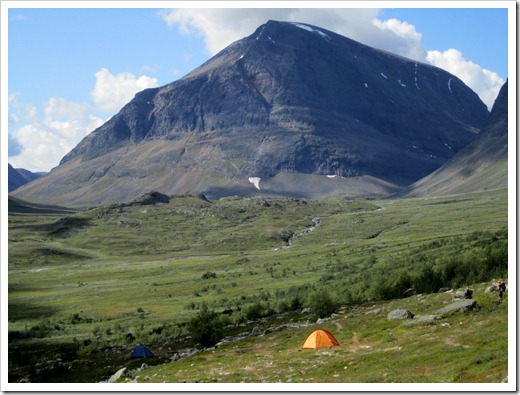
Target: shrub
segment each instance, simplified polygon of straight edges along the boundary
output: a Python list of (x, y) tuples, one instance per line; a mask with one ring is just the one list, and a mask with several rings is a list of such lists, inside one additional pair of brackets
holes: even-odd
[(207, 279), (216, 278), (216, 274), (215, 272), (211, 272), (209, 271), (205, 273), (201, 276), (201, 279), (205, 280)]
[(225, 324), (218, 313), (210, 309), (206, 303), (202, 303), (201, 308), (197, 315), (190, 320), (188, 325), (188, 329), (192, 335), (193, 339), (205, 347), (212, 347), (219, 341), (222, 335), (222, 329)]
[(310, 295), (309, 305), (314, 313), (318, 318), (324, 318), (329, 316), (336, 311), (336, 304), (328, 292), (324, 290), (319, 290)]

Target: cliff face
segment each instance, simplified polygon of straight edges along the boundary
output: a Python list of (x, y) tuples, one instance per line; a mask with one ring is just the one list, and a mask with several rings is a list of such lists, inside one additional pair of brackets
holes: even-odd
[[(115, 116), (88, 136), (62, 160), (57, 168), (30, 190), (22, 191), (26, 199), (57, 198), (80, 204), (98, 200), (130, 200), (152, 189), (167, 193), (205, 193), (211, 196), (234, 194), (268, 193), (307, 196), (345, 194), (349, 196), (383, 195), (418, 180), (439, 167), (464, 146), (473, 140), (490, 114), (477, 95), (456, 77), (440, 69), (366, 46), (318, 27), (303, 24), (268, 21), (250, 36), (234, 43), (183, 78), (165, 86), (142, 91)], [(251, 177), (261, 178), (257, 187), (247, 180)]]

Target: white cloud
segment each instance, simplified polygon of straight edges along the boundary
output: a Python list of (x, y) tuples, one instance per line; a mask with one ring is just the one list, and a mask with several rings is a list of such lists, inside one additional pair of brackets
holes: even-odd
[(367, 37), (364, 32), (375, 29), (370, 26), (372, 20), (380, 11), (376, 9), (290, 9), (262, 8), (264, 9), (176, 9), (161, 12), (161, 17), (170, 27), (177, 26), (184, 35), (199, 35), (204, 39), (207, 49), (212, 56), (233, 42), (253, 33), (256, 28), (269, 20), (288, 21), (309, 23), (359, 40), (362, 36)]
[[(456, 50), (448, 50), (443, 53), (433, 50), (427, 51), (422, 44), (422, 34), (416, 30), (415, 26), (403, 21), (392, 19), (383, 20), (378, 18), (380, 10), (376, 8), (362, 9), (315, 9), (311, 8), (291, 9), (222, 9), (178, 9), (163, 11), (160, 15), (170, 27), (177, 26), (184, 35), (200, 35), (205, 41), (207, 50), (213, 55), (234, 41), (253, 33), (256, 28), (268, 20), (290, 21), (307, 23), (327, 29), (368, 45), (395, 53), (419, 61), (430, 63), (447, 70), (460, 78), (477, 93), (486, 104), (491, 107), (504, 80), (495, 73), (464, 59), (461, 53)], [(458, 52), (459, 56), (451, 51)]]
[[(43, 113), (40, 117), (35, 107), (21, 102), (18, 94), (10, 94), (9, 99), (9, 113), (10, 127), (9, 136), (15, 155), (9, 156), (9, 163), (16, 167), (25, 168), (32, 171), (48, 171), (59, 163), (62, 157), (69, 152), (90, 132), (102, 125), (106, 121), (92, 114), (92, 110), (88, 104), (69, 101), (63, 98), (53, 97), (46, 102)], [(132, 99), (136, 92), (158, 85), (156, 79), (143, 75), (138, 78), (130, 73), (112, 74), (107, 68), (102, 68), (95, 74), (96, 80), (91, 95), (97, 110), (105, 114), (110, 114), (115, 112)]]
[[(62, 98), (50, 98), (46, 104), (43, 118), (39, 118), (35, 112), (31, 113), (30, 123), (25, 123), (9, 135), (21, 146), (16, 155), (9, 157), (9, 162), (16, 168), (23, 168), (33, 171), (48, 171), (58, 164), (59, 160), (73, 148), (90, 132), (101, 125), (105, 121), (95, 116), (86, 114), (87, 106), (81, 103), (70, 102)], [(19, 109), (27, 106), (17, 101), (14, 103)], [(29, 119), (24, 117), (25, 122)]]
[(443, 52), (437, 51), (428, 51), (427, 59), (431, 64), (444, 69), (460, 78), (464, 83), (472, 88), (480, 97), (483, 102), (491, 109), (500, 89), (505, 82), (497, 73), (487, 70), (476, 64), (465, 59), (460, 51), (453, 49), (449, 49)]
[(119, 110), (133, 98), (136, 93), (147, 88), (158, 87), (157, 79), (143, 75), (138, 78), (131, 73), (125, 72), (114, 75), (107, 68), (102, 68), (95, 74), (96, 80), (95, 85), (91, 93), (91, 96), (98, 109), (105, 114), (112, 114)]
[(426, 52), (421, 42), (422, 38), (422, 34), (417, 32), (415, 26), (408, 23), (400, 21), (396, 19), (390, 19), (383, 21), (375, 17), (372, 24), (381, 31), (382, 35), (378, 37), (376, 45), (383, 49), (388, 50), (403, 56), (420, 61), (424, 61), (426, 54)]

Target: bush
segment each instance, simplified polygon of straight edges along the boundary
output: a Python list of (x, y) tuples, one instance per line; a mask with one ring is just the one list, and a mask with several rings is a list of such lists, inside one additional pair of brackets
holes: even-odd
[(336, 311), (336, 304), (332, 298), (327, 291), (323, 290), (319, 290), (310, 295), (309, 306), (317, 317), (318, 318), (324, 318), (329, 316)]
[(201, 276), (201, 279), (205, 280), (207, 279), (216, 278), (216, 273), (214, 272), (209, 272), (209, 271), (205, 273)]
[(189, 332), (191, 333), (194, 340), (205, 347), (212, 347), (219, 341), (222, 336), (222, 329), (225, 325), (219, 314), (212, 310), (210, 310), (206, 303), (202, 303), (201, 308), (197, 315), (189, 321), (188, 328)]
[(245, 309), (245, 318), (248, 320), (255, 320), (275, 314), (275, 312), (270, 306), (269, 302), (265, 303), (260, 302), (256, 302)]

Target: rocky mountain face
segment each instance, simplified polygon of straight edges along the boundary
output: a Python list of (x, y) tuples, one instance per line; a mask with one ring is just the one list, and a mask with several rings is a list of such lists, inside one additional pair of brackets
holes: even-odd
[(28, 170), (20, 168), (15, 169), (12, 165), (8, 164), (8, 191), (10, 192), (42, 176), (42, 173), (34, 173)]
[(211, 198), (234, 194), (247, 195), (258, 193), (307, 197), (330, 196), (354, 197), (387, 195), (431, 173), (474, 139), (489, 116), (488, 110), (475, 93), (456, 77), (438, 68), (372, 48), (326, 30), (305, 24), (268, 21), (249, 36), (232, 44), (185, 77), (165, 86), (140, 92), (115, 116), (80, 142), (48, 176), (17, 192), (23, 199), (75, 205), (131, 200), (152, 189), (166, 194), (183, 193), (202, 193)]
[(488, 121), (476, 140), (466, 146), (440, 168), (431, 174), (399, 192), (397, 196), (406, 197), (439, 196), (475, 192), (490, 189), (508, 188), (508, 84), (507, 80), (500, 91), (494, 104)]

